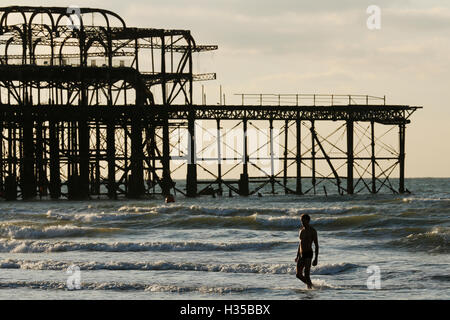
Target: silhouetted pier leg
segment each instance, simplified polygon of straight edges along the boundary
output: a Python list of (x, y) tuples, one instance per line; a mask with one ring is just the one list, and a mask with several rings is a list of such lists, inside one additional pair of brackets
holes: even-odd
[(274, 157), (273, 138), (273, 121), (271, 118), (269, 121), (269, 135), (270, 159), (270, 175), (271, 191), (273, 195), (275, 192), (274, 186), (275, 182), (274, 175)]
[(23, 139), (22, 146), (22, 155), (23, 155), (21, 163), (21, 181), (22, 199), (28, 199), (36, 197), (36, 180), (34, 167), (35, 157), (33, 135), (33, 121), (26, 116), (23, 122), (23, 130), (22, 135)]
[[(83, 116), (83, 118), (77, 122), (78, 128), (78, 136), (79, 144), (78, 142), (79, 152), (79, 182), (77, 194), (77, 198), (81, 199), (85, 199), (89, 197), (89, 181), (90, 179), (89, 174), (90, 170), (89, 166), (90, 148), (90, 135), (87, 117)], [(87, 105), (88, 105), (87, 90), (86, 84), (82, 80), (80, 90), (80, 99), (79, 104), (80, 111), (84, 113)]]
[(347, 120), (346, 128), (347, 136), (347, 193), (350, 194), (354, 194), (353, 176), (354, 154), (354, 148), (353, 144), (354, 138), (354, 125), (353, 120)]
[(85, 199), (89, 197), (89, 128), (86, 120), (78, 121), (79, 150), (79, 162), (80, 172), (79, 199)]
[(399, 127), (399, 164), (400, 168), (399, 177), (399, 193), (404, 193), (405, 191), (405, 134), (406, 128), (405, 124), (400, 124)]
[[(315, 147), (315, 141), (314, 136), (315, 135), (311, 134), (311, 154), (312, 158), (311, 160), (312, 166), (311, 164), (312, 172), (312, 181), (313, 191), (315, 195), (316, 193), (316, 163), (315, 158), (316, 154)], [(315, 130), (315, 123), (313, 119), (311, 122), (311, 132), (314, 132)]]
[(287, 164), (288, 150), (288, 120), (285, 121), (285, 122), (284, 149), (283, 169), (283, 185), (285, 190), (285, 194), (289, 193), (288, 192), (287, 185), (287, 172), (288, 168)]
[(151, 167), (152, 175), (151, 173), (152, 188), (152, 192), (155, 193), (155, 187), (157, 183), (156, 164), (156, 155), (155, 148), (156, 150), (155, 131), (155, 126), (151, 125), (150, 125), (149, 129), (150, 149), (149, 153), (151, 161)]
[(197, 174), (196, 155), (195, 132), (195, 117), (194, 119), (195, 113), (190, 111), (188, 122), (188, 159), (187, 170), (186, 191), (187, 191), (186, 195), (189, 197), (197, 197)]
[(169, 131), (169, 127), (167, 118), (166, 118), (163, 125), (163, 149), (162, 160), (163, 172), (161, 186), (162, 190), (162, 194), (165, 196), (169, 195), (172, 187), (172, 183), (170, 173), (170, 148)]
[(47, 196), (47, 187), (48, 187), (46, 179), (44, 164), (44, 148), (43, 135), (46, 133), (43, 129), (42, 122), (38, 121), (36, 122), (35, 141), (35, 150), (36, 168), (37, 184), (39, 192), (39, 196)]
[(217, 129), (217, 150), (218, 154), (217, 158), (218, 164), (217, 162), (218, 170), (217, 181), (218, 183), (219, 195), (222, 195), (223, 190), (222, 189), (222, 159), (221, 140), (221, 136), (220, 119), (216, 119)]
[[(170, 195), (170, 192), (173, 186), (173, 183), (171, 179), (170, 168), (170, 148), (169, 125), (169, 118), (167, 112), (164, 116), (163, 127), (163, 135), (162, 140), (163, 148), (162, 161), (163, 171), (161, 184), (162, 192), (164, 196)], [(165, 75), (166, 69), (166, 56), (165, 58), (166, 51), (165, 49), (166, 45), (164, 35), (160, 38), (161, 40), (161, 73)], [(167, 95), (166, 79), (163, 77), (161, 84), (162, 96), (163, 100), (162, 103), (165, 107), (168, 104)]]
[[(189, 95), (186, 99), (186, 104), (189, 104), (192, 109), (189, 113), (188, 118), (189, 143), (188, 147), (188, 151), (189, 161), (187, 171), (188, 171), (187, 188), (187, 197), (193, 197), (197, 196), (197, 168), (196, 149), (195, 126), (195, 111), (192, 106), (193, 100), (193, 90), (192, 92), (193, 83), (192, 76), (189, 80), (189, 88), (192, 88), (189, 91)], [(191, 74), (193, 69), (192, 52), (193, 42), (189, 41), (188, 44), (188, 69)]]
[(17, 179), (17, 169), (16, 162), (18, 158), (17, 154), (16, 141), (17, 143), (16, 136), (16, 129), (14, 124), (14, 128), (10, 123), (10, 127), (8, 129), (8, 176), (13, 176)]
[(141, 111), (143, 107), (145, 99), (144, 92), (145, 92), (144, 88), (136, 78), (137, 87), (135, 87), (136, 99), (136, 106), (131, 116), (131, 174), (129, 178), (128, 197), (138, 199), (145, 193), (143, 164), (144, 158), (143, 148), (144, 146), (142, 132), (143, 127), (141, 122), (142, 120), (142, 116)]
[(302, 186), (301, 165), (301, 122), (298, 118), (296, 121), (296, 193), (297, 195), (301, 195), (303, 194), (302, 190)]
[[(67, 140), (67, 152), (68, 156), (67, 163), (67, 175), (68, 179), (72, 174), (78, 170), (74, 161), (74, 148), (75, 150), (73, 135), (73, 122), (69, 122), (66, 124), (66, 128), (64, 128), (64, 123), (62, 123), (63, 129), (61, 132), (62, 136), (61, 139), (63, 142), (65, 137)], [(63, 136), (66, 135), (66, 137)]]
[(107, 176), (108, 182), (107, 186), (108, 192), (108, 197), (111, 199), (116, 199), (117, 195), (116, 190), (117, 190), (116, 183), (116, 179), (115, 174), (116, 176), (115, 167), (116, 160), (115, 153), (116, 155), (115, 140), (115, 127), (114, 123), (108, 123), (107, 126), (106, 141), (107, 139), (107, 152), (108, 174), (108, 178)]
[(249, 186), (248, 165), (249, 158), (248, 154), (247, 135), (247, 121), (248, 121), (245, 117), (243, 120), (243, 172), (240, 176), (239, 185), (239, 192), (241, 196), (248, 196), (249, 194)]
[(376, 192), (376, 164), (375, 145), (375, 131), (374, 127), (375, 125), (374, 121), (371, 121), (371, 157), (372, 177), (372, 182), (371, 191), (374, 195)]
[(94, 176), (91, 182), (92, 183), (91, 192), (93, 194), (100, 195), (100, 182), (101, 178), (100, 171), (100, 154), (101, 150), (100, 133), (100, 125), (99, 121), (95, 121), (95, 138), (96, 136), (95, 147), (96, 150), (95, 155), (95, 178)]
[[(4, 122), (0, 121), (0, 193), (3, 194), (4, 192), (4, 172), (3, 167), (4, 169), (3, 161), (4, 163), (3, 156), (3, 149), (4, 151), (3, 144), (3, 123)], [(0, 104), (1, 102), (1, 95), (0, 97)], [(0, 91), (1, 93), (1, 89)]]
[(139, 117), (133, 117), (132, 121), (131, 130), (131, 174), (129, 178), (129, 184), (128, 197), (133, 198), (140, 198), (144, 193), (143, 165), (143, 148), (142, 129)]
[(15, 176), (11, 176), (9, 175), (5, 177), (5, 183), (4, 188), (5, 196), (5, 200), (10, 201), (18, 200), (17, 199), (17, 180)]
[(61, 195), (61, 189), (60, 166), (60, 159), (59, 142), (59, 138), (57, 129), (57, 125), (54, 121), (50, 121), (49, 126), (49, 133), (50, 155), (50, 197), (53, 199), (59, 199)]

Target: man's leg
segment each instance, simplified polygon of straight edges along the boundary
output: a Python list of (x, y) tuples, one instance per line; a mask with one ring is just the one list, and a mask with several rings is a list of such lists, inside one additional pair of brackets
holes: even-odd
[(304, 259), (299, 258), (297, 265), (296, 276), (297, 278), (306, 284), (307, 284), (307, 280), (306, 279), (303, 275), (303, 270), (305, 266)]
[(304, 266), (305, 272), (305, 282), (307, 285), (310, 290), (312, 287), (312, 283), (310, 277), (310, 271), (312, 259), (305, 259)]

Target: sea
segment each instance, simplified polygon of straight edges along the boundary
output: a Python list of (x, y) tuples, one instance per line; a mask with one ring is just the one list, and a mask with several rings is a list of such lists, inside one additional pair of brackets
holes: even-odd
[[(179, 299), (196, 300), (226, 300), (365, 299), (450, 299), (450, 178), (422, 178), (405, 180), (410, 193), (399, 195), (388, 190), (378, 194), (361, 193), (353, 195), (324, 194), (288, 195), (278, 189), (274, 195), (261, 189), (261, 196), (204, 196), (189, 199), (177, 193), (175, 203), (166, 204), (161, 196), (140, 200), (121, 200), (93, 199), (89, 201), (47, 200), (0, 202), (0, 299), (157, 300)], [(314, 287), (311, 291), (295, 277), (300, 216), (305, 213), (310, 214), (312, 226), (317, 230), (320, 250), (317, 267), (312, 267), (311, 276)]]

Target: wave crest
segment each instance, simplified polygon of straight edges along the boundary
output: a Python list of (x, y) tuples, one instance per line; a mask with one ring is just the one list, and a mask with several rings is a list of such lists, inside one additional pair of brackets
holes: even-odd
[[(222, 272), (227, 273), (246, 273), (269, 274), (286, 274), (295, 275), (296, 270), (294, 264), (248, 264), (244, 263), (240, 264), (212, 264), (183, 262), (179, 263), (162, 261), (156, 262), (81, 262), (77, 263), (71, 262), (49, 261), (33, 261), (8, 259), (0, 262), (0, 269), (16, 269), (39, 270), (65, 270), (75, 263), (81, 270), (116, 270), (151, 271), (171, 270), (180, 271)], [(348, 271), (357, 268), (358, 265), (347, 263), (342, 263), (338, 264), (328, 264), (312, 267), (311, 273), (315, 275), (332, 275)]]
[(105, 233), (118, 231), (120, 229), (114, 228), (102, 228), (82, 227), (70, 225), (59, 225), (36, 227), (4, 223), (0, 228), (0, 238), (19, 239), (46, 239), (50, 238), (73, 237), (79, 237), (88, 236), (100, 233)]
[(228, 251), (251, 250), (269, 250), (275, 247), (292, 244), (297, 242), (270, 241), (264, 242), (236, 242), (212, 243), (191, 241), (185, 242), (116, 242), (112, 243), (96, 242), (75, 242), (63, 241), (55, 242), (24, 240), (26, 241), (13, 240), (0, 240), (0, 252), (21, 253), (63, 252), (70, 251), (89, 251), (112, 252), (132, 252), (155, 251)]
[(398, 247), (402, 247), (404, 248), (425, 251), (432, 253), (450, 253), (450, 228), (446, 227), (435, 227), (431, 231), (422, 233), (410, 234), (403, 238), (396, 240), (390, 241), (389, 244)]

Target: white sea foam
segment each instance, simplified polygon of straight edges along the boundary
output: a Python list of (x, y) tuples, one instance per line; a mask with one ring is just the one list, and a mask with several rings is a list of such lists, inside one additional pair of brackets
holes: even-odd
[(66, 213), (62, 214), (49, 211), (46, 215), (47, 218), (56, 220), (67, 221), (78, 221), (86, 223), (95, 222), (120, 221), (122, 220), (137, 219), (150, 216), (156, 214), (156, 212), (121, 212), (123, 211), (115, 212), (105, 212), (91, 213), (87, 212), (75, 213)]
[(213, 243), (192, 241), (180, 242), (115, 242), (111, 243), (97, 242), (75, 242), (63, 241), (53, 242), (24, 240), (26, 241), (12, 240), (0, 240), (0, 252), (23, 253), (57, 252), (72, 251), (91, 251), (114, 252), (130, 252), (153, 251), (226, 251), (253, 250), (266, 250), (283, 245), (290, 244), (291, 242), (276, 241), (258, 242), (237, 242)]
[(252, 216), (254, 217), (256, 222), (265, 226), (282, 227), (288, 227), (297, 228), (299, 227), (301, 223), (298, 217), (286, 216), (287, 215), (279, 216), (269, 216), (269, 217), (256, 214)]
[(322, 279), (314, 279), (311, 281), (313, 285), (313, 290), (333, 289), (337, 289), (342, 288), (339, 286), (330, 284), (324, 280)]
[(432, 202), (430, 203), (439, 202), (450, 202), (450, 198), (443, 198), (439, 197), (435, 198), (427, 197), (406, 197), (408, 198), (403, 198), (402, 201), (405, 202), (411, 203), (412, 202)]
[(329, 264), (319, 265), (315, 267), (312, 267), (312, 271), (311, 272), (312, 274), (321, 275), (332, 275), (347, 271), (352, 270), (360, 266), (357, 266), (359, 265), (348, 263), (339, 263), (335, 264)]
[(297, 215), (299, 216), (305, 213), (310, 214), (338, 214), (345, 213), (354, 208), (350, 207), (325, 207), (321, 208), (317, 207), (313, 207), (311, 208), (303, 208), (289, 209), (289, 213), (292, 215)]
[[(125, 291), (167, 292), (176, 293), (197, 293), (220, 294), (241, 293), (249, 291), (255, 291), (266, 290), (269, 288), (251, 287), (247, 287), (243, 286), (239, 287), (225, 286), (186, 286), (170, 284), (153, 284), (137, 283), (115, 282), (82, 282), (79, 290), (105, 290), (112, 291), (116, 290)], [(50, 281), (16, 281), (14, 282), (0, 282), (0, 288), (24, 288), (46, 290), (68, 290), (66, 282)]]
[[(237, 264), (213, 264), (197, 263), (193, 262), (189, 263), (179, 263), (163, 261), (153, 262), (68, 262), (56, 261), (22, 260), (8, 259), (0, 261), (0, 269), (7, 269), (49, 270), (66, 270), (70, 265), (75, 264), (82, 270), (126, 270), (149, 271), (171, 270), (182, 271), (217, 272), (232, 273), (246, 273), (269, 274), (285, 274), (294, 275), (296, 271), (294, 264), (249, 264), (245, 263)], [(345, 263), (339, 264), (327, 264), (312, 268), (311, 273), (314, 275), (332, 275), (348, 271), (357, 267), (357, 265)]]
[(423, 251), (427, 251), (431, 253), (450, 253), (450, 227), (436, 227), (431, 230), (427, 232), (417, 233), (412, 233), (405, 237), (400, 239), (394, 240), (389, 242), (390, 245), (409, 248), (415, 250)]
[(112, 228), (107, 229), (103, 228), (102, 229), (86, 227), (82, 227), (70, 225), (64, 225), (48, 226), (40, 227), (38, 226), (34, 227), (23, 225), (7, 224), (5, 223), (0, 225), (0, 237), (4, 238), (17, 239), (40, 239), (64, 237), (73, 237), (86, 236), (97, 232), (101, 232), (116, 231)]
[(274, 214), (278, 214), (295, 216), (299, 216), (304, 213), (315, 214), (335, 214), (344, 213), (352, 209), (352, 207), (312, 207), (296, 208), (281, 206), (266, 206), (253, 206), (249, 207), (243, 206), (217, 206), (217, 204), (208, 206), (207, 204), (203, 205), (166, 204), (152, 207), (123, 206), (118, 209), (119, 212), (146, 213), (152, 213), (167, 214), (174, 213), (197, 214), (202, 214), (220, 216), (240, 215), (244, 216), (248, 215), (259, 214), (267, 215)]
[(142, 218), (147, 216), (151, 213), (142, 213), (138, 212), (140, 213), (82, 213), (76, 214), (73, 219), (77, 221), (88, 222), (113, 221), (122, 220), (127, 220), (131, 219)]
[(134, 206), (130, 206), (124, 205), (126, 206), (122, 206), (116, 211), (120, 212), (124, 212), (141, 213), (152, 213), (156, 212), (155, 207), (150, 207), (144, 206), (146, 207)]
[(336, 285), (330, 284), (324, 280), (322, 279), (312, 279), (311, 281), (313, 285), (313, 289), (309, 289), (304, 285), (299, 282), (300, 286), (290, 287), (277, 287), (273, 289), (275, 290), (290, 290), (296, 292), (309, 292), (317, 290), (332, 289), (342, 289), (343, 287)]

